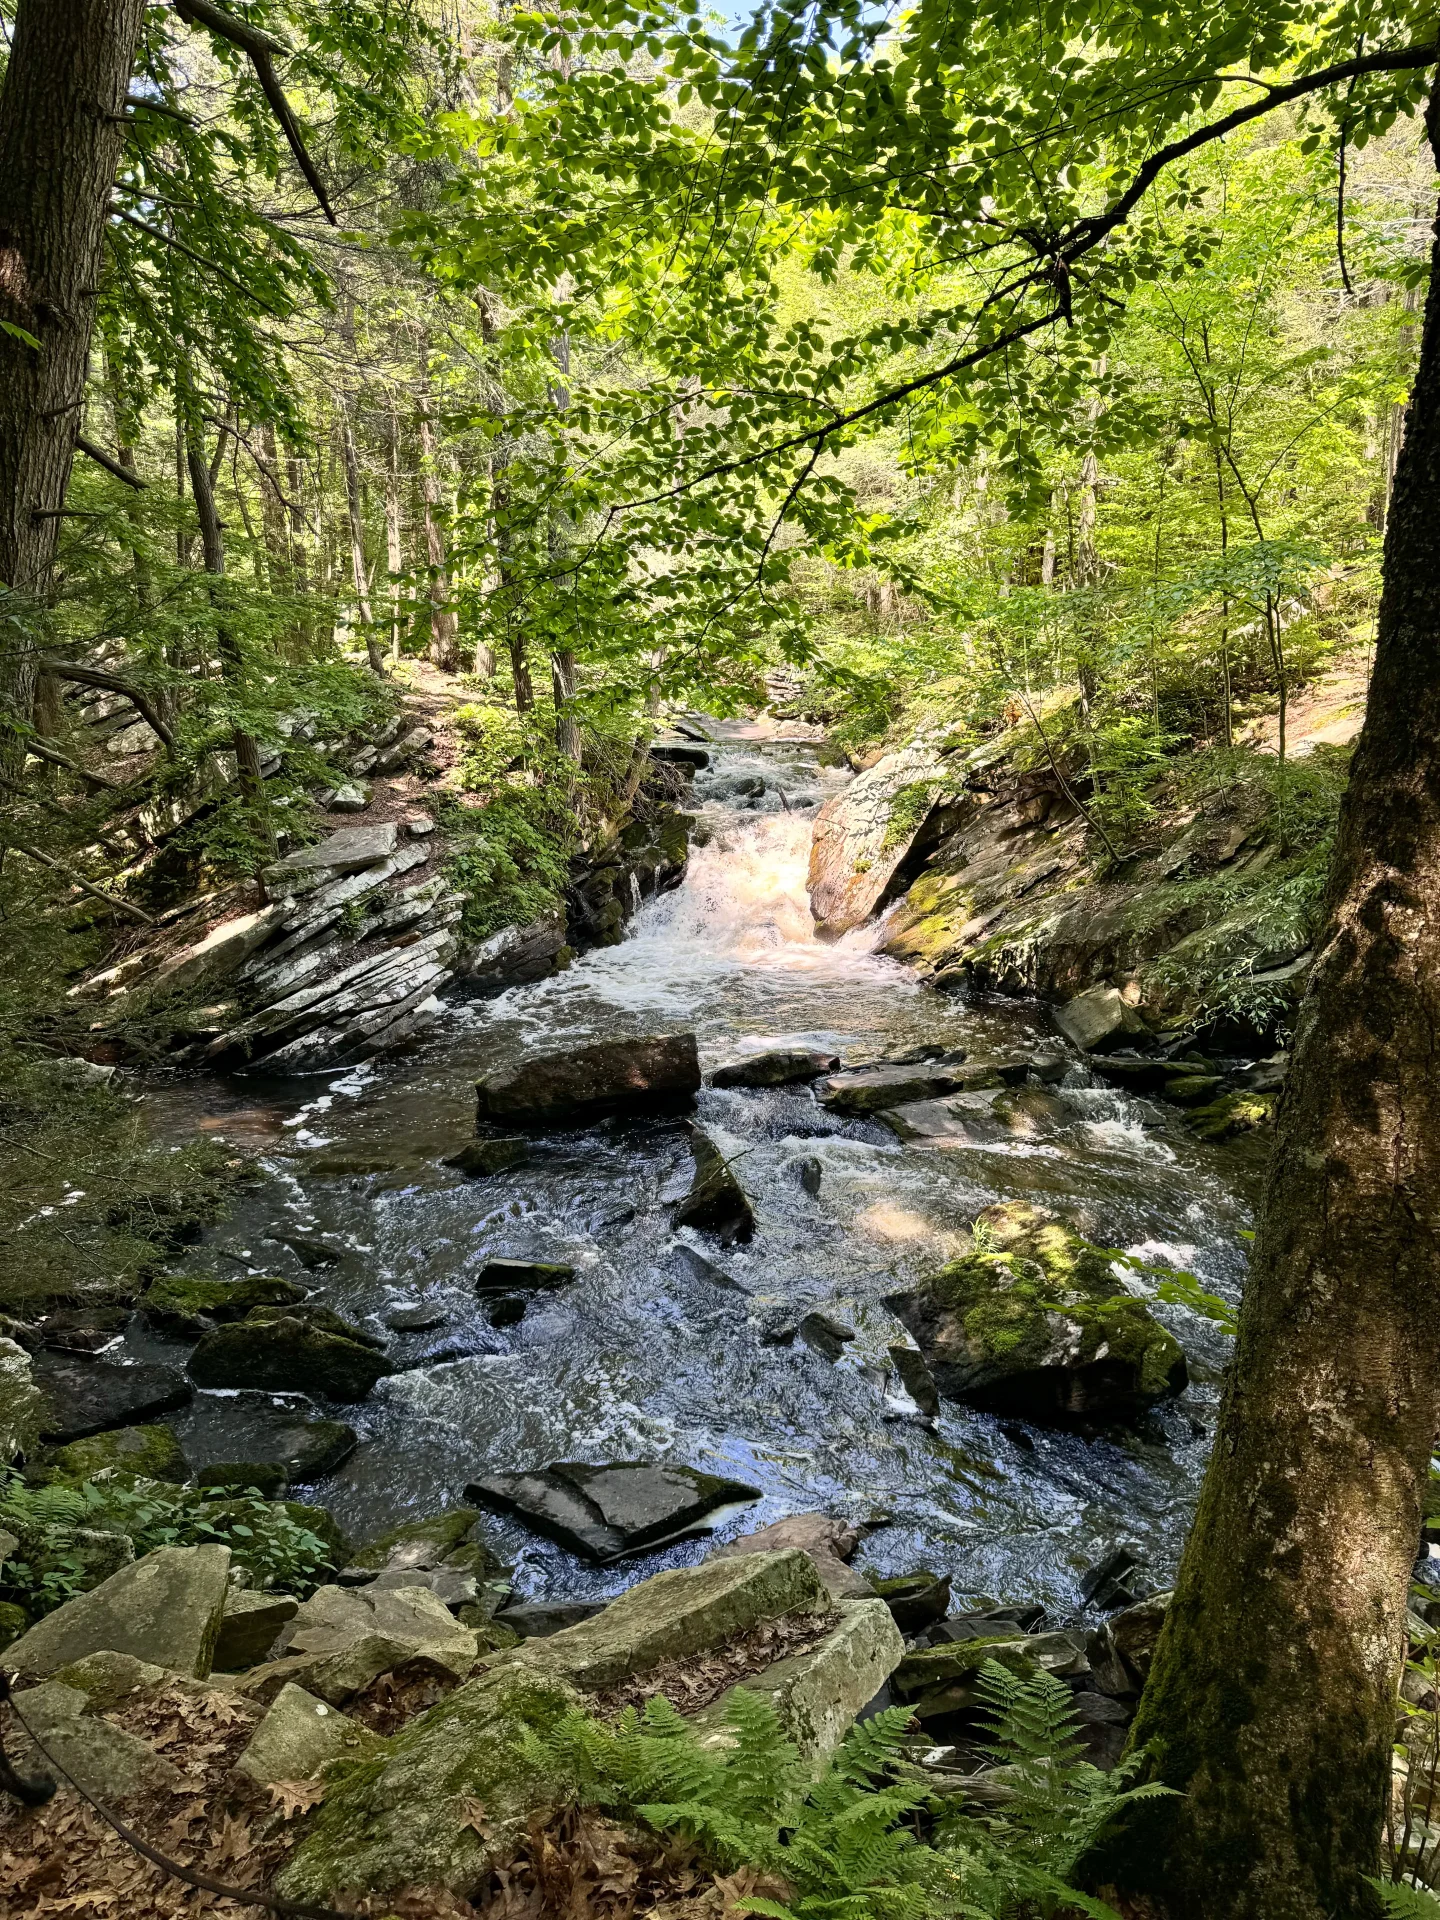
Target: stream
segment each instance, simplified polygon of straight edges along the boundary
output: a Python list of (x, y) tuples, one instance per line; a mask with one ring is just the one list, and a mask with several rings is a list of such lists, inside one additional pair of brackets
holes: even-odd
[[(362, 1444), (343, 1467), (297, 1497), (323, 1501), (358, 1538), (455, 1502), (475, 1475), (572, 1460), (672, 1458), (761, 1488), (761, 1501), (721, 1518), (722, 1539), (794, 1512), (821, 1509), (885, 1523), (864, 1542), (858, 1561), (875, 1572), (950, 1571), (956, 1595), (1039, 1601), (1058, 1615), (1080, 1614), (1079, 1574), (1114, 1543), (1133, 1543), (1157, 1583), (1171, 1577), (1208, 1448), (1227, 1341), (1185, 1308), (1159, 1307), (1191, 1358), (1192, 1387), (1137, 1429), (1098, 1437), (1006, 1422), (947, 1401), (932, 1422), (904, 1394), (885, 1353), (901, 1330), (882, 1298), (954, 1252), (978, 1208), (1014, 1196), (1072, 1213), (1094, 1238), (1190, 1269), (1215, 1291), (1236, 1298), (1257, 1171), (1255, 1156), (1195, 1142), (1174, 1110), (1099, 1086), (1077, 1055), (1063, 1082), (1061, 1125), (938, 1152), (900, 1145), (884, 1125), (829, 1116), (806, 1087), (702, 1092), (698, 1117), (730, 1134), (759, 1222), (752, 1244), (722, 1252), (689, 1235), (732, 1284), (717, 1282), (679, 1252), (668, 1214), (690, 1179), (691, 1153), (680, 1121), (630, 1118), (540, 1137), (528, 1164), (476, 1181), (441, 1164), (474, 1133), (474, 1079), (519, 1054), (623, 1035), (694, 1030), (706, 1069), (739, 1052), (781, 1042), (826, 1047), (851, 1061), (928, 1044), (1005, 1055), (1064, 1051), (1040, 1005), (938, 995), (878, 953), (875, 926), (828, 945), (814, 938), (804, 887), (814, 809), (850, 777), (819, 765), (814, 748), (730, 725), (694, 793), (709, 843), (694, 849), (684, 885), (640, 909), (621, 945), (590, 952), (558, 976), (486, 999), (454, 998), (447, 1016), (404, 1058), (308, 1079), (197, 1077), (148, 1090), (151, 1125), (178, 1142), (200, 1130), (260, 1155), (267, 1177), (196, 1251), (191, 1270), (285, 1273), (378, 1334), (398, 1312), (431, 1309), (435, 1326), (387, 1336), (399, 1366), (361, 1405), (320, 1409), (355, 1426)], [(508, 1519), (485, 1523), (526, 1597), (601, 1598), (661, 1568), (698, 1561), (711, 1543), (691, 1541), (599, 1571)], [(536, 1296), (517, 1325), (492, 1327), (473, 1290), (477, 1269), (495, 1255), (570, 1262), (577, 1276), (563, 1291)], [(242, 1458), (252, 1396), (201, 1391), (174, 1423), (193, 1464)], [(855, 1329), (839, 1358), (773, 1337), (818, 1308)], [(307, 1272), (290, 1249), (265, 1238), (277, 1225), (332, 1237), (344, 1250), (337, 1264)], [(186, 1344), (150, 1334), (138, 1320), (126, 1340), (131, 1353), (183, 1363)], [(799, 1162), (820, 1162), (819, 1193), (801, 1186)]]

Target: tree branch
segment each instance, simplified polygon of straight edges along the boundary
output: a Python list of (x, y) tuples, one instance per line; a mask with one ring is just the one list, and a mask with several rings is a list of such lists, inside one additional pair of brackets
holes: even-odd
[(277, 311), (241, 281), (217, 263), (192, 249), (173, 235), (147, 222), (125, 209), (113, 206), (111, 212), (124, 223), (172, 248), (207, 271), (216, 274), (264, 311), (278, 317)]
[(168, 749), (173, 752), (175, 745), (173, 732), (143, 689), (127, 678), (87, 665), (42, 657), (36, 663), (38, 671), (57, 678), (118, 693), (129, 699)]
[(76, 449), (98, 464), (113, 476), (136, 490), (144, 490), (149, 484), (129, 470), (98, 446), (78, 433), (75, 440)]
[(156, 926), (154, 918), (134, 904), (120, 897), (108, 894), (65, 865), (33, 847), (12, 842), (16, 852), (58, 874), (85, 893), (113, 909), (130, 915), (147, 926)]
[(206, 0), (174, 0), (175, 9), (190, 26), (201, 26), (245, 52), (250, 59), (262, 89), (284, 133), (299, 168), (331, 226), (339, 225), (318, 171), (307, 150), (301, 130), (274, 70), (273, 57), (289, 51), (279, 42)]
[(26, 752), (42, 760), (71, 772), (81, 779), (97, 788), (107, 791), (121, 791), (120, 783), (114, 780), (86, 769), (71, 757), (38, 738), (32, 738), (25, 741)]

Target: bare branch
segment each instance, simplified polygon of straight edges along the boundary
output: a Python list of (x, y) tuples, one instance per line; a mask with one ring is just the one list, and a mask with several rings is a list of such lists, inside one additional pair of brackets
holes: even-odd
[(154, 918), (136, 905), (120, 897), (106, 893), (69, 867), (33, 847), (16, 843), (13, 849), (29, 859), (55, 872), (83, 892), (113, 909), (129, 915), (148, 926), (156, 926)]
[(87, 665), (42, 657), (36, 664), (39, 671), (57, 678), (118, 693), (128, 698), (166, 746), (173, 752), (175, 744), (173, 732), (145, 691), (130, 679)]
[(75, 441), (76, 449), (98, 464), (114, 477), (137, 490), (144, 490), (149, 484), (85, 437), (77, 434)]

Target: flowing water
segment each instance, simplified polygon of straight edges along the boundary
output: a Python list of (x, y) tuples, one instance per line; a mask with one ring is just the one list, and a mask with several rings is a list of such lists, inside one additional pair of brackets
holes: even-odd
[[(692, 1164), (680, 1121), (632, 1118), (541, 1137), (528, 1164), (487, 1180), (469, 1181), (441, 1163), (473, 1134), (475, 1077), (515, 1055), (613, 1036), (693, 1029), (706, 1066), (760, 1043), (814, 1043), (853, 1058), (926, 1044), (1008, 1054), (1058, 1050), (1043, 1008), (938, 995), (875, 951), (875, 927), (827, 945), (814, 938), (804, 887), (814, 807), (846, 777), (819, 767), (812, 747), (731, 737), (695, 789), (711, 840), (694, 852), (685, 884), (639, 911), (623, 944), (588, 954), (556, 978), (457, 1005), (404, 1060), (302, 1081), (200, 1080), (150, 1093), (151, 1108), (177, 1138), (196, 1126), (261, 1152), (269, 1177), (197, 1254), (220, 1274), (270, 1270), (305, 1278), (329, 1304), (381, 1332), (397, 1310), (432, 1308), (437, 1326), (391, 1337), (399, 1371), (356, 1408), (329, 1409), (358, 1428), (364, 1443), (340, 1471), (313, 1491), (358, 1535), (455, 1501), (475, 1474), (574, 1459), (673, 1458), (760, 1487), (764, 1499), (721, 1523), (722, 1536), (816, 1507), (889, 1523), (869, 1537), (862, 1558), (878, 1571), (951, 1570), (957, 1593), (1040, 1599), (1062, 1613), (1076, 1609), (1079, 1571), (1116, 1540), (1137, 1543), (1157, 1578), (1172, 1570), (1208, 1443), (1222, 1339), (1183, 1308), (1160, 1308), (1191, 1355), (1192, 1389), (1137, 1431), (1098, 1437), (1007, 1423), (947, 1402), (937, 1421), (923, 1419), (885, 1362), (899, 1328), (883, 1297), (951, 1252), (978, 1207), (1014, 1195), (1080, 1215), (1093, 1237), (1185, 1266), (1232, 1297), (1240, 1279), (1252, 1162), (1193, 1142), (1173, 1111), (1098, 1086), (1077, 1059), (1046, 1126), (937, 1153), (899, 1144), (880, 1123), (832, 1119), (804, 1088), (702, 1092), (698, 1115), (722, 1133), (757, 1207), (752, 1244), (710, 1255), (723, 1280), (686, 1261), (668, 1221)], [(492, 1526), (529, 1595), (600, 1596), (707, 1550), (695, 1541), (600, 1572), (513, 1523)], [(536, 1296), (518, 1325), (491, 1327), (473, 1292), (478, 1268), (495, 1255), (570, 1262), (577, 1278), (562, 1291)], [(253, 1397), (203, 1393), (178, 1424), (196, 1461), (241, 1458)], [(839, 1360), (773, 1336), (819, 1307), (855, 1329)], [(293, 1253), (265, 1238), (279, 1225), (333, 1236), (346, 1250), (337, 1265), (303, 1275)], [(139, 1333), (131, 1347), (178, 1359), (178, 1345)], [(819, 1193), (801, 1186), (799, 1162), (820, 1162)]]

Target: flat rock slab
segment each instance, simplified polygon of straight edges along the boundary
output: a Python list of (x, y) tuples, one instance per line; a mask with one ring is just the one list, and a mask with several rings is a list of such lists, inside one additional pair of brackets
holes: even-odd
[(839, 1057), (833, 1053), (811, 1049), (775, 1049), (739, 1057), (721, 1064), (710, 1076), (711, 1085), (717, 1088), (766, 1088), (812, 1080), (824, 1074), (831, 1073), (839, 1066)]
[(130, 1654), (136, 1659), (202, 1679), (209, 1674), (223, 1619), (230, 1561), (229, 1547), (216, 1544), (183, 1548), (160, 1548), (120, 1570), (91, 1591), (69, 1601), (37, 1623), (6, 1651), (6, 1664), (25, 1674), (47, 1675), (99, 1651)]
[(344, 1651), (370, 1634), (379, 1634), (415, 1649), (437, 1642), (468, 1640), (473, 1656), (474, 1636), (458, 1625), (442, 1602), (426, 1588), (412, 1585), (397, 1589), (370, 1584), (360, 1587), (322, 1586), (309, 1597), (280, 1632), (277, 1649), (280, 1654), (326, 1656)]
[(823, 936), (836, 937), (865, 921), (880, 904), (953, 772), (930, 743), (919, 741), (884, 757), (823, 806), (815, 822), (808, 878), (811, 910)]
[(487, 1261), (476, 1279), (476, 1292), (482, 1294), (510, 1294), (521, 1291), (564, 1286), (574, 1279), (575, 1269), (568, 1264), (500, 1258)]
[(528, 1158), (531, 1150), (530, 1142), (522, 1137), (509, 1137), (479, 1139), (469, 1142), (458, 1151), (444, 1160), (443, 1164), (456, 1169), (471, 1178), (487, 1177), (521, 1164)]
[(794, 1550), (706, 1560), (698, 1567), (665, 1571), (631, 1588), (594, 1617), (527, 1646), (524, 1656), (584, 1691), (597, 1692), (662, 1664), (722, 1645), (761, 1622), (801, 1610), (826, 1610), (830, 1600), (809, 1557)]
[(585, 1119), (607, 1112), (675, 1109), (691, 1101), (702, 1085), (694, 1033), (641, 1039), (612, 1041), (531, 1058), (499, 1070), (477, 1083), (478, 1116), (483, 1120), (543, 1125)]
[[(856, 1600), (843, 1605), (841, 1622), (818, 1646), (782, 1660), (739, 1683), (768, 1699), (776, 1712), (785, 1735), (817, 1768), (833, 1754), (863, 1709), (873, 1700), (905, 1657), (905, 1643), (884, 1601)], [(703, 1743), (723, 1744), (724, 1698), (695, 1718)]]
[(274, 1699), (247, 1747), (236, 1762), (236, 1769), (261, 1786), (315, 1779), (333, 1761), (349, 1758), (358, 1759), (382, 1747), (380, 1738), (295, 1684), (287, 1682)]
[(340, 830), (315, 845), (301, 849), (268, 866), (261, 875), (267, 895), (271, 899), (291, 891), (319, 873), (340, 875), (358, 872), (382, 861), (395, 851), (398, 835), (396, 822)]
[(191, 1385), (178, 1370), (148, 1362), (129, 1365), (44, 1349), (32, 1357), (33, 1377), (45, 1403), (40, 1418), (40, 1437), (51, 1444), (64, 1444), (117, 1428), (151, 1422), (159, 1416), (184, 1406), (192, 1397)]
[(664, 1543), (694, 1530), (707, 1515), (722, 1506), (759, 1499), (759, 1490), (679, 1465), (557, 1463), (536, 1472), (491, 1475), (467, 1485), (466, 1498), (515, 1517), (573, 1550), (603, 1564)]
[(911, 1067), (881, 1066), (858, 1069), (824, 1079), (819, 1089), (819, 1103), (829, 1111), (844, 1115), (866, 1115), (916, 1102), (932, 1100), (963, 1089), (966, 1085), (964, 1065), (918, 1065)]
[[(141, 1739), (91, 1713), (87, 1694), (57, 1681), (48, 1681), (16, 1696), (17, 1717), (80, 1788), (107, 1803), (141, 1793), (163, 1793), (183, 1785), (179, 1771)], [(12, 1757), (21, 1770), (54, 1777), (44, 1755), (21, 1734)]]

